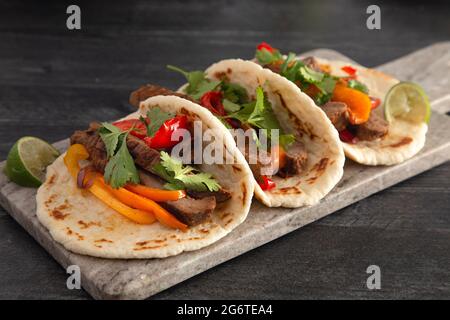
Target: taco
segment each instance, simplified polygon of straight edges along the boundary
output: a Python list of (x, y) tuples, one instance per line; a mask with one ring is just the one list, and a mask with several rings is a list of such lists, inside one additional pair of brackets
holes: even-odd
[[(202, 107), (169, 91), (142, 101), (138, 111), (115, 123), (92, 123), (88, 129), (77, 131), (71, 136), (69, 149), (47, 168), (46, 180), (37, 192), (37, 218), (47, 228), (54, 239), (69, 250), (77, 253), (106, 258), (161, 258), (201, 248), (211, 244), (223, 237), (244, 221), (250, 208), (254, 185), (249, 168), (228, 132), (222, 132), (220, 122)], [(172, 154), (175, 149), (184, 143), (190, 144), (189, 136), (182, 135), (174, 136), (178, 132), (190, 133), (198, 122), (203, 133), (208, 130), (219, 131), (219, 135), (214, 136), (213, 142), (200, 142), (200, 147), (212, 144), (223, 152), (223, 156), (232, 159), (231, 164), (194, 164), (190, 155), (183, 161), (185, 154)]]
[(422, 149), (425, 143), (427, 128), (426, 120), (411, 121), (403, 117), (398, 117), (389, 122), (385, 118), (384, 101), (390, 89), (400, 81), (379, 71), (340, 61), (331, 61), (314, 57), (298, 57), (293, 52), (286, 56), (266, 43), (261, 43), (257, 48), (254, 60), (264, 67), (286, 78), (294, 83), (304, 92), (310, 96), (325, 113), (339, 132), (340, 139), (343, 143), (346, 156), (359, 163), (367, 165), (391, 165), (400, 163), (412, 157)]
[[(344, 153), (336, 131), (325, 115), (306, 94), (302, 93), (296, 86), (282, 77), (252, 62), (238, 59), (229, 59), (214, 64), (205, 71), (187, 72), (172, 66), (168, 68), (182, 73), (189, 82), (179, 89), (179, 93), (186, 95), (210, 111), (210, 115), (221, 121), (225, 129), (236, 129), (230, 131), (245, 133), (245, 144), (237, 133), (233, 135), (239, 149), (245, 156), (256, 180), (255, 195), (264, 204), (271, 207), (296, 207), (315, 204), (321, 199), (337, 184), (343, 173)], [(136, 105), (139, 101), (152, 94), (154, 87), (145, 85), (133, 93), (130, 101)]]

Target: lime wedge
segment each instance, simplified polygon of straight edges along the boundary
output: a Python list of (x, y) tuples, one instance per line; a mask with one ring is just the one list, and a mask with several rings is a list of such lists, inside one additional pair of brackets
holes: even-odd
[(407, 120), (407, 121), (416, 123), (425, 122), (428, 124), (431, 112), (430, 104), (427, 96), (422, 87), (414, 83), (408, 82), (400, 82), (390, 89), (386, 96), (384, 104), (384, 109), (386, 120), (390, 122), (397, 118)]
[(5, 168), (5, 174), (14, 182), (22, 186), (29, 187), (39, 187), (45, 179), (45, 175), (46, 167), (54, 161), (59, 156), (59, 152), (52, 146), (48, 143), (38, 138), (27, 136), (19, 139), (13, 146), (8, 154), (7, 161)]

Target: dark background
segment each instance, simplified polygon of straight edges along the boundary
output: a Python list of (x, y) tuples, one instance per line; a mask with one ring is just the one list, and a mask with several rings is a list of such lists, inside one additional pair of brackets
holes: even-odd
[[(68, 137), (75, 129), (86, 127), (91, 120), (108, 120), (118, 118), (133, 110), (127, 103), (129, 92), (141, 84), (151, 82), (176, 88), (184, 81), (164, 68), (167, 63), (189, 68), (203, 68), (220, 59), (234, 57), (251, 58), (257, 43), (264, 40), (285, 51), (301, 52), (322, 47), (337, 50), (364, 65), (375, 66), (439, 41), (450, 40), (450, 6), (448, 1), (273, 1), (141, 1), (130, 0), (121, 2), (103, 1), (28, 1), (0, 1), (0, 159), (4, 159), (13, 143), (22, 135), (35, 135), (52, 142)], [(219, 266), (157, 295), (156, 299), (195, 298), (274, 298), (450, 298), (450, 164), (448, 163), (361, 201), (330, 216)], [(65, 286), (66, 276), (64, 270), (0, 207), (0, 298), (8, 299), (27, 298), (88, 298), (84, 291), (68, 291)], [(82, 30), (69, 32), (66, 27), (66, 9), (69, 4), (77, 4), (82, 8)], [(372, 264), (380, 265), (382, 273), (382, 290), (368, 291), (365, 285), (367, 267)], [(378, 4), (381, 8), (381, 30), (367, 30), (366, 25), (368, 4)]]

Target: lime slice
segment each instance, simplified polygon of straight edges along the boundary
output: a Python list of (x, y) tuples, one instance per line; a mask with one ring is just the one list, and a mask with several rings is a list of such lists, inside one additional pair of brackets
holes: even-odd
[(431, 112), (429, 100), (424, 90), (419, 85), (409, 82), (400, 82), (390, 89), (386, 96), (384, 104), (384, 109), (386, 120), (390, 122), (397, 118), (407, 120), (407, 121), (416, 123), (425, 122), (428, 124)]
[(39, 187), (45, 179), (45, 173), (46, 167), (50, 164), (59, 156), (59, 152), (52, 146), (48, 143), (38, 138), (27, 136), (19, 139), (10, 150), (5, 168), (5, 174), (14, 182), (22, 186), (29, 187)]

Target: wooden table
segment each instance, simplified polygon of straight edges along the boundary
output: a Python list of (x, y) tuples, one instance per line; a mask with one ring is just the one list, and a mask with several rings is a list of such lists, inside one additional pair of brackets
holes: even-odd
[[(214, 61), (229, 57), (252, 57), (256, 43), (264, 40), (284, 50), (299, 52), (325, 47), (337, 50), (365, 65), (375, 66), (435, 42), (450, 39), (449, 6), (443, 2), (427, 2), (427, 6), (408, 3), (381, 3), (382, 29), (371, 31), (366, 28), (366, 8), (371, 3), (362, 1), (322, 1), (318, 3), (294, 1), (279, 4), (272, 1), (223, 1), (213, 5), (198, 1), (190, 3), (159, 1), (127, 1), (120, 5), (105, 1), (79, 2), (82, 13), (82, 30), (69, 32), (66, 27), (66, 8), (70, 3), (55, 3), (50, 6), (16, 2), (9, 4), (0, 2), (0, 159), (4, 159), (11, 145), (22, 135), (35, 135), (54, 142), (66, 137), (75, 129), (85, 127), (92, 119), (105, 120), (121, 117), (133, 109), (126, 103), (129, 92), (143, 83), (152, 82), (175, 88), (182, 83), (181, 79), (165, 69), (166, 64), (175, 64), (189, 69), (206, 67)], [(152, 298), (434, 298), (450, 298), (450, 164), (447, 163), (426, 173), (374, 195), (313, 224), (230, 261), (163, 292)], [(89, 298), (84, 291), (70, 291), (65, 288), (66, 274), (50, 256), (0, 207), (0, 298)], [(382, 290), (368, 291), (365, 285), (367, 267), (372, 264), (380, 265), (382, 273)]]

